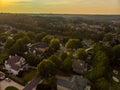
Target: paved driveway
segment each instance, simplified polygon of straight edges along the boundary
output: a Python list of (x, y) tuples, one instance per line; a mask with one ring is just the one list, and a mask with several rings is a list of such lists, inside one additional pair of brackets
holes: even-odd
[(59, 86), (57, 86), (58, 90), (72, 90), (67, 88), (66, 88), (62, 86), (57, 85)]
[(2, 81), (0, 81), (0, 90), (5, 90), (6, 87), (11, 86), (17, 87), (19, 90), (21, 90), (25, 87), (23, 86), (22, 86), (19, 84), (11, 80), (11, 82), (8, 82), (4, 80)]

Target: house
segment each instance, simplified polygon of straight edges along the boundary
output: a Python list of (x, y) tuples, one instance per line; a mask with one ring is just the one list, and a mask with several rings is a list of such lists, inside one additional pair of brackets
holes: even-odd
[(46, 43), (41, 42), (36, 44), (35, 44), (30, 47), (29, 46), (29, 51), (28, 52), (33, 54), (37, 56), (41, 56), (42, 53), (46, 51), (49, 47), (50, 46)]
[(16, 56), (11, 56), (11, 54), (7, 60), (5, 60), (5, 64), (3, 65), (5, 65), (5, 69), (9, 71), (8, 72), (13, 74), (14, 75), (18, 75), (19, 72), (22, 71), (27, 68), (27, 65), (24, 58), (20, 56), (14, 55)]
[(5, 74), (4, 73), (0, 71), (0, 80), (3, 80), (5, 78)]
[(91, 90), (91, 82), (87, 79), (81, 76), (74, 75), (71, 80), (71, 86), (72, 84), (71, 89), (74, 90)]
[(86, 70), (87, 72), (87, 63), (86, 65), (85, 61), (77, 59), (74, 59), (73, 62), (73, 66), (72, 64), (73, 71), (79, 74), (83, 74)]

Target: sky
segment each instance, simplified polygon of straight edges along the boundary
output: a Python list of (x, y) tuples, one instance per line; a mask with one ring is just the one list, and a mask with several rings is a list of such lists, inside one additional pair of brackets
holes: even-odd
[(62, 14), (120, 14), (120, 0), (0, 0), (0, 12), (5, 13), (3, 12), (14, 13), (45, 13)]

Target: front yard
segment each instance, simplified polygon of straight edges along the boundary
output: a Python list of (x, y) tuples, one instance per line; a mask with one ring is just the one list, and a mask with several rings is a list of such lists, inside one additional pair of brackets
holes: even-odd
[(37, 74), (37, 70), (29, 69), (28, 71), (24, 72), (23, 77), (22, 75), (22, 80), (26, 82), (28, 82), (32, 80)]
[(17, 88), (12, 86), (8, 86), (5, 90), (19, 90)]

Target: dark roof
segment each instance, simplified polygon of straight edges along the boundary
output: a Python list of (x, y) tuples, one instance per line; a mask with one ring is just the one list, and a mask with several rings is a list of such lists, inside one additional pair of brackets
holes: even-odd
[(84, 61), (77, 59), (79, 60), (75, 59), (74, 58), (72, 67), (74, 72), (81, 74), (83, 74), (86, 67), (86, 65)]
[(19, 61), (21, 57), (19, 56), (10, 56), (7, 61), (7, 65), (8, 63), (10, 65), (12, 69), (17, 70), (21, 69), (20, 68), (20, 66), (15, 64), (18, 62), (19, 62)]
[(84, 78), (81, 76), (74, 75), (72, 78), (71, 82), (72, 84), (72, 90), (84, 90), (88, 84), (89, 85), (90, 85), (90, 81), (88, 79)]
[(41, 48), (45, 48), (49, 46), (48, 44), (43, 42), (40, 42), (36, 44), (32, 47)]
[(32, 46), (29, 50), (30, 53), (33, 53), (34, 49), (36, 51), (36, 55), (39, 55), (43, 53), (49, 46), (47, 43), (39, 42), (41, 43), (38, 43)]

